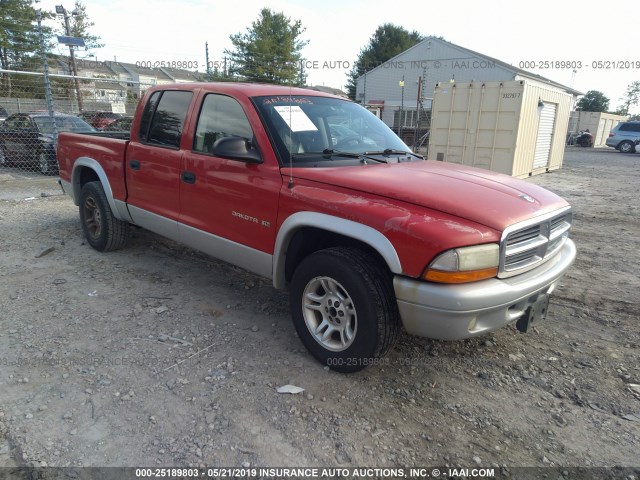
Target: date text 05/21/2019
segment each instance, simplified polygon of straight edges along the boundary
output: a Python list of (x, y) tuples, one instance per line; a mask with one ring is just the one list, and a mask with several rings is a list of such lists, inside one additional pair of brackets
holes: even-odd
[(559, 70), (566, 69), (578, 70), (583, 69), (606, 70), (640, 70), (640, 60), (595, 60), (590, 62), (586, 62), (581, 60), (526, 60), (518, 62), (518, 67), (524, 69), (555, 69)]

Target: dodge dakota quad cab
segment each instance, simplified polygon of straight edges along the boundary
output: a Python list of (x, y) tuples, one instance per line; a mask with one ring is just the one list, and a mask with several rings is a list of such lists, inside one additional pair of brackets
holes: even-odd
[(292, 320), (301, 340), (314, 357), (337, 371), (351, 372), (376, 363), (391, 348), (402, 326), (411, 334), (438, 339), (456, 340), (474, 337), (514, 323), (521, 332), (546, 315), (550, 295), (575, 258), (576, 248), (568, 237), (573, 215), (566, 201), (543, 188), (501, 174), (429, 160), (415, 154), (376, 116), (349, 100), (310, 90), (249, 83), (156, 85), (141, 98), (128, 138), (111, 138), (108, 133), (94, 134), (61, 133), (57, 152), (62, 186), (78, 206), (81, 225), (90, 246), (102, 252), (124, 247), (132, 223), (273, 280), (274, 288), (289, 290)]

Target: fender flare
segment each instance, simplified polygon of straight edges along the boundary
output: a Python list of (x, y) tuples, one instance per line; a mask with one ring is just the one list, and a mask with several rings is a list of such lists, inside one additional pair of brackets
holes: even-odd
[(79, 205), (81, 192), (80, 179), (80, 173), (83, 166), (94, 171), (97, 175), (101, 183), (103, 188), (113, 215), (116, 218), (123, 221), (131, 222), (131, 218), (126, 211), (124, 215), (116, 204), (110, 184), (106, 173), (100, 163), (94, 159), (89, 157), (79, 157), (74, 163), (71, 175), (71, 186), (73, 194), (73, 198), (75, 205)]
[(302, 228), (311, 227), (333, 232), (365, 243), (378, 252), (384, 260), (393, 274), (402, 274), (402, 267), (398, 255), (393, 245), (385, 235), (371, 227), (354, 221), (321, 213), (304, 211), (295, 213), (287, 218), (280, 227), (276, 238), (273, 261), (273, 286), (277, 289), (282, 289), (286, 286), (285, 273), (286, 255), (289, 244), (295, 233)]

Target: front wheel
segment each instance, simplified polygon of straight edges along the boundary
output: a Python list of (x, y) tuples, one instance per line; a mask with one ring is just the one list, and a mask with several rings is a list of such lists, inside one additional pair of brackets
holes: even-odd
[(111, 251), (124, 247), (128, 239), (129, 233), (129, 224), (114, 217), (101, 183), (97, 181), (93, 181), (85, 184), (82, 188), (79, 209), (79, 213), (82, 226), (85, 236), (89, 244), (95, 249), (99, 251)]
[(347, 373), (358, 371), (368, 366), (382, 364), (381, 360), (394, 344), (399, 332), (400, 320), (390, 274), (374, 257), (356, 248), (336, 247), (315, 252), (301, 262), (295, 271), (291, 284), (290, 299), (293, 322), (300, 339), (313, 356), (322, 363), (337, 371)]

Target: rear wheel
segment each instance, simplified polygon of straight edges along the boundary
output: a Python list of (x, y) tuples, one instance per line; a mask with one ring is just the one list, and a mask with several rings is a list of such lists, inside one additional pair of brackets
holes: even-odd
[(315, 252), (303, 260), (295, 271), (291, 284), (290, 299), (293, 322), (300, 339), (314, 357), (334, 370), (347, 373), (360, 370), (370, 365), (380, 365), (384, 356), (392, 347), (398, 337), (400, 321), (390, 274), (374, 257), (356, 248), (336, 247)]
[(58, 173), (58, 167), (54, 152), (49, 152), (43, 149), (38, 156), (38, 165), (40, 173), (44, 175), (53, 175)]
[(635, 146), (633, 142), (629, 141), (623, 141), (618, 147), (620, 152), (625, 153), (631, 153), (635, 152)]
[(129, 224), (114, 217), (105, 194), (102, 186), (100, 182), (95, 181), (86, 183), (82, 188), (79, 209), (80, 218), (83, 230), (89, 244), (95, 249), (99, 251), (110, 251), (119, 249), (125, 246), (129, 235)]

